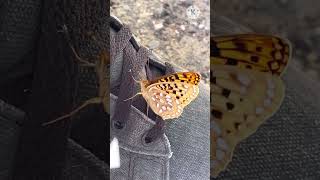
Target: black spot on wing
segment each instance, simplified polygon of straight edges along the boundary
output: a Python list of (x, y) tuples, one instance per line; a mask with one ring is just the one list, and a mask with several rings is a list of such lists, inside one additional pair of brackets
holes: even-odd
[(213, 109), (211, 112), (211, 113), (213, 116), (214, 117), (218, 119), (222, 119), (223, 115), (223, 113), (219, 111)]
[(212, 38), (210, 41), (210, 56), (217, 57), (221, 56), (220, 55), (220, 51), (218, 47), (217, 48), (217, 44)]
[(222, 91), (222, 95), (227, 98), (228, 98), (231, 92), (231, 91), (227, 89), (223, 89)]
[(237, 65), (238, 63), (238, 61), (237, 60), (232, 58), (229, 58), (227, 59), (225, 64), (228, 65)]
[(230, 111), (234, 109), (234, 104), (227, 102), (226, 105), (227, 109)]

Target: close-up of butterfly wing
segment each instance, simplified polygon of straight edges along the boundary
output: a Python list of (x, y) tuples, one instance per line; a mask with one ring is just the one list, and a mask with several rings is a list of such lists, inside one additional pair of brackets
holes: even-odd
[(283, 38), (278, 37), (274, 36), (257, 34), (239, 34), (239, 35), (211, 37), (210, 42), (210, 55), (211, 63), (216, 64), (221, 64), (235, 66), (242, 68), (258, 70), (258, 71), (269, 72), (280, 75), (284, 72), (289, 60), (291, 56), (291, 46), (289, 41)]
[(211, 85), (211, 113), (212, 117), (211, 130), (211, 153), (212, 171), (213, 175), (217, 175), (231, 160), (233, 151), (238, 143), (256, 131), (259, 126), (269, 117), (277, 111), (284, 97), (284, 86), (281, 79), (268, 73), (242, 69), (236, 67), (220, 65), (214, 65), (216, 71), (212, 71), (211, 74), (215, 80)]
[[(176, 97), (174, 94), (166, 92), (158, 87), (159, 83), (158, 83), (148, 86), (146, 93), (143, 93), (143, 95), (153, 112), (161, 117), (165, 120), (167, 119), (171, 119), (176, 118), (180, 116), (183, 110), (182, 106), (178, 104), (180, 102), (176, 101)], [(171, 83), (163, 83), (160, 85), (165, 86), (170, 86), (173, 84)]]
[(241, 34), (243, 35), (220, 36), (211, 38), (211, 53), (210, 57), (211, 69), (210, 75), (211, 85), (211, 176), (215, 177), (223, 170), (232, 159), (233, 152), (237, 144), (256, 131), (260, 125), (277, 111), (284, 97), (284, 85), (282, 81), (279, 77), (286, 69), (291, 53), (291, 47), (288, 41), (274, 36), (251, 34)]
[[(190, 72), (179, 72), (175, 73), (169, 75), (160, 77), (150, 82), (150, 85), (147, 86), (146, 89), (147, 94), (143, 96), (147, 99), (147, 101), (156, 114), (160, 115), (164, 119), (169, 119), (176, 118), (180, 116), (183, 110), (183, 108), (196, 98), (199, 92), (199, 88), (198, 85), (200, 81), (200, 76), (198, 73)], [(162, 113), (165, 111), (167, 113)]]

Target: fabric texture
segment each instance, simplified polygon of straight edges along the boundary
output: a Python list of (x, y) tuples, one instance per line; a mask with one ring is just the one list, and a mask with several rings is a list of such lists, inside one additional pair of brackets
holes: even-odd
[[(320, 97), (318, 92), (320, 88), (319, 82), (313, 80), (296, 67), (298, 67), (293, 57), (286, 72), (282, 78), (286, 86), (286, 91), (285, 98), (278, 112), (264, 123), (256, 132), (236, 147), (232, 161), (227, 167), (216, 179), (320, 179), (320, 147), (320, 110), (319, 105), (320, 101)], [(212, 35), (250, 32), (249, 28), (244, 28), (225, 17), (215, 16), (211, 29)]]
[(18, 141), (20, 126), (19, 126), (23, 121), (24, 116), (24, 112), (20, 110), (13, 106), (9, 105), (3, 101), (1, 99), (0, 101), (0, 155), (0, 179), (10, 179), (14, 160), (14, 156), (16, 149)]
[(10, 1), (8, 0), (0, 1), (0, 53), (1, 64), (0, 69), (0, 83), (21, 77), (27, 75), (32, 72), (32, 63), (30, 63), (33, 49), (36, 45), (36, 40), (39, 28), (39, 21), (41, 1), (36, 0), (24, 0), (26, 1), (16, 0)]
[[(106, 1), (99, 1), (91, 0), (79, 2), (71, 0), (41, 1), (9, 0), (0, 2), (0, 75), (0, 99), (5, 100), (0, 103), (0, 135), (1, 148), (0, 175), (1, 179), (96, 179), (109, 179), (109, 170), (107, 156), (108, 122), (106, 113), (98, 106), (89, 107), (73, 118), (74, 122), (71, 129), (69, 121), (44, 128), (39, 124), (51, 120), (75, 107), (85, 99), (96, 95), (95, 73), (88, 69), (80, 67), (73, 61), (74, 57), (68, 44), (67, 39), (59, 30), (63, 24), (67, 24), (72, 42), (81, 57), (94, 59), (98, 51), (102, 48), (108, 49), (109, 42), (108, 5)], [(100, 35), (94, 40), (87, 35), (88, 31), (95, 32), (94, 35)]]

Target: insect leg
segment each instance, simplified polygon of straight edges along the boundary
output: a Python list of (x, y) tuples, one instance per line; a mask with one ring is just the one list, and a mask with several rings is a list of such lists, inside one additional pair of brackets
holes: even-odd
[(71, 49), (72, 49), (74, 55), (75, 55), (77, 62), (78, 60), (81, 64), (82, 62), (82, 66), (93, 67), (95, 67), (95, 64), (81, 58), (77, 53), (75, 49), (72, 45), (73, 44), (69, 43)]
[(148, 118), (149, 107), (149, 104), (147, 102), (147, 110), (146, 114)]
[(69, 113), (62, 116), (58, 118), (48, 122), (42, 124), (42, 126), (44, 126), (55, 123), (64, 119), (72, 116), (78, 112), (85, 107), (91, 104), (97, 104), (101, 103), (102, 99), (99, 97), (94, 97), (96, 98), (92, 98), (86, 101), (81, 105), (77, 108)]

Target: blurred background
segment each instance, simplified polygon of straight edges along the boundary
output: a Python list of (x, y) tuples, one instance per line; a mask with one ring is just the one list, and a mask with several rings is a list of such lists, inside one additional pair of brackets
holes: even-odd
[(320, 19), (319, 21), (320, 14), (319, 9), (320, 5), (320, 1), (310, 0), (254, 0), (256, 1), (248, 0), (230, 0), (226, 1), (220, 0), (212, 0), (211, 3), (214, 7), (215, 12), (214, 13), (225, 16), (236, 22), (245, 26), (259, 33), (268, 33), (281, 35), (288, 38), (291, 42), (293, 46), (293, 55), (301, 68), (313, 78), (319, 80), (320, 74)]
[[(203, 79), (207, 84), (209, 81), (209, 72), (210, 66), (209, 62), (210, 34), (210, 0), (201, 0), (197, 1), (183, 0), (165, 0), (155, 1), (133, 0), (120, 0), (122, 1), (111, 0), (111, 14), (116, 16), (124, 23), (128, 25), (140, 44), (150, 49), (163, 60), (190, 71), (196, 71), (201, 73)], [(195, 6), (201, 11), (197, 19), (190, 19), (187, 15), (187, 8), (191, 6)]]

